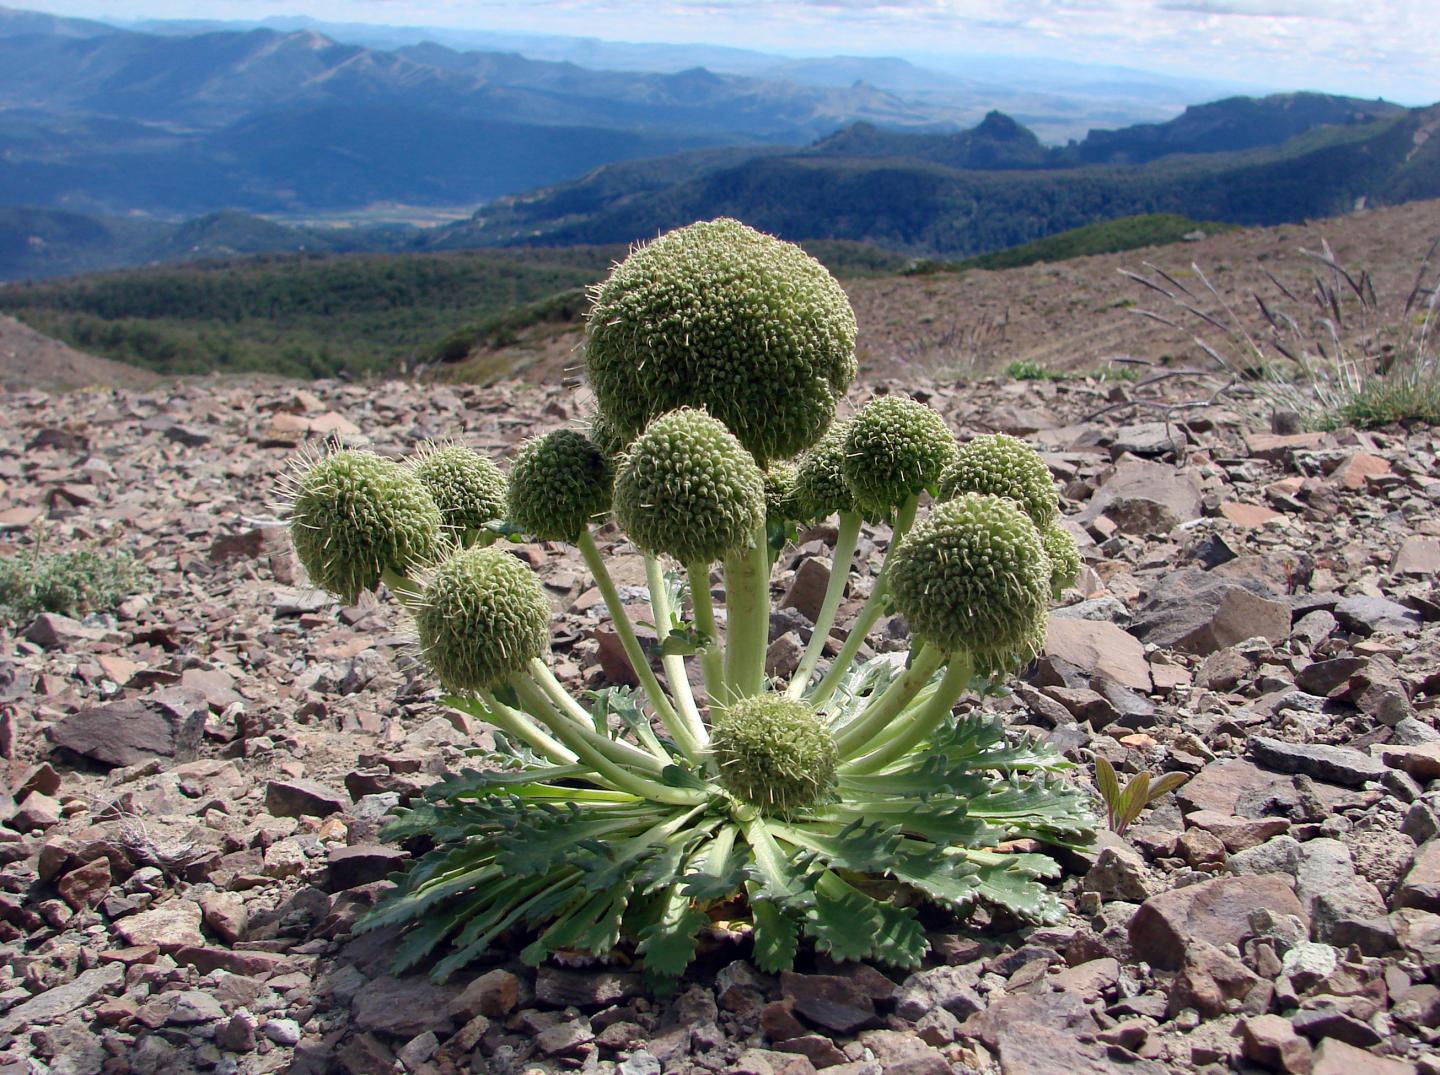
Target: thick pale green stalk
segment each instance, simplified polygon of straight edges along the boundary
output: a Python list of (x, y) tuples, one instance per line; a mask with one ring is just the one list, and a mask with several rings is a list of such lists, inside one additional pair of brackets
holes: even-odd
[(531, 715), (542, 721), (556, 737), (577, 756), (578, 760), (592, 767), (598, 776), (615, 788), (655, 801), (681, 805), (693, 806), (705, 801), (704, 795), (696, 791), (669, 786), (650, 779), (613, 760), (605, 754), (604, 743), (611, 741), (577, 725), (550, 705), (544, 693), (523, 677), (516, 677), (511, 685), (528, 707), (534, 706)]
[(422, 588), (419, 584), (403, 575), (392, 568), (386, 567), (382, 573), (382, 579), (399, 602), (409, 609), (413, 609), (418, 603), (422, 594)]
[(693, 563), (686, 566), (694, 610), (696, 628), (712, 640), (700, 656), (707, 694), (712, 707), (723, 704), (722, 692), (724, 680), (724, 645), (716, 623), (710, 587), (710, 565), (706, 563)]
[(888, 570), (891, 558), (914, 520), (918, 504), (918, 496), (912, 494), (898, 511), (884, 565), (876, 578), (870, 595), (858, 614), (844, 643), (814, 691), (807, 698), (817, 708), (824, 705), (835, 691), (873, 626), (883, 612), (889, 588)]
[(670, 763), (670, 757), (655, 740), (650, 754), (626, 742), (610, 739), (603, 729), (597, 729), (593, 718), (568, 692), (542, 660), (535, 658), (528, 663), (529, 683), (539, 688), (549, 706), (568, 718), (578, 727), (588, 732), (593, 730), (604, 743), (601, 747), (615, 761), (657, 775), (665, 765)]
[(488, 723), (525, 744), (554, 763), (562, 765), (572, 764), (577, 761), (576, 755), (533, 724), (527, 716), (491, 699), (482, 699), (472, 703), (460, 696), (452, 696), (446, 700), (449, 705)]
[(944, 653), (926, 644), (913, 658), (902, 674), (896, 677), (880, 695), (869, 703), (849, 725), (835, 728), (836, 741), (842, 758), (855, 754), (884, 730), (928, 682), (944, 660)]
[(935, 731), (950, 714), (955, 703), (968, 687), (973, 671), (973, 663), (967, 654), (950, 654), (950, 661), (945, 674), (932, 697), (897, 727), (892, 726), (889, 734), (880, 736), (880, 745), (869, 754), (841, 765), (842, 773), (871, 773), (881, 769), (906, 754)]
[[(662, 664), (674, 698), (679, 718), (687, 725), (693, 738), (702, 749), (708, 744), (708, 732), (698, 710), (690, 683), (685, 658), (681, 655), (662, 656)], [(646, 554), (644, 558), (653, 616), (657, 631), (663, 645), (673, 617), (668, 587), (661, 564), (656, 557)]]
[(726, 693), (722, 701), (727, 703), (760, 693), (764, 678), (764, 662), (768, 643), (770, 610), (768, 536), (763, 518), (748, 547), (725, 557), (727, 632), (724, 681)]
[(602, 595), (625, 653), (635, 672), (642, 688), (660, 720), (687, 758), (693, 762), (700, 757), (700, 743), (693, 737), (687, 724), (682, 721), (659, 683), (637, 638), (613, 580), (588, 528), (581, 533), (578, 545)]
[(860, 534), (862, 519), (858, 513), (844, 512), (839, 515), (838, 534), (827, 588), (807, 647), (788, 687), (787, 694), (795, 700), (801, 697), (823, 653), (824, 647), (844, 595)]

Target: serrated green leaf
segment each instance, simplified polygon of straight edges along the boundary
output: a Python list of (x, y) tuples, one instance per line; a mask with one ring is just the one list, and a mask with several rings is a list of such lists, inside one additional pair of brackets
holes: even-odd
[(639, 932), (636, 952), (644, 957), (646, 970), (652, 974), (671, 978), (681, 976), (694, 957), (698, 932), (708, 922), (708, 918), (697, 910), (678, 884), (664, 892), (660, 914), (656, 920)]
[[(1063, 919), (1063, 907), (1058, 899), (1036, 880), (1014, 860), (995, 865), (982, 865), (978, 870), (979, 895), (987, 901), (1004, 907), (1024, 918), (1043, 924), (1052, 924)], [(1002, 856), (1009, 860), (1013, 856)]]
[(962, 911), (971, 905), (979, 894), (980, 882), (978, 867), (959, 856), (948, 855), (934, 845), (908, 840), (905, 846), (915, 849), (898, 855), (888, 871), (890, 876), (914, 888), (933, 901), (956, 911)]
[(712, 644), (709, 635), (690, 625), (671, 627), (671, 629), (659, 646), (659, 652), (662, 657), (678, 656), (683, 657), (697, 654), (707, 649)]
[(746, 862), (744, 853), (734, 845), (735, 830), (733, 825), (728, 825), (729, 831), (723, 826), (718, 829), (708, 845), (696, 853), (691, 861), (692, 869), (683, 879), (685, 894), (698, 901), (710, 902), (728, 899), (740, 891), (746, 877)]
[(815, 940), (817, 949), (840, 961), (864, 959), (872, 953), (875, 937), (883, 924), (877, 901), (860, 892), (827, 870), (820, 875), (814, 888), (814, 900), (805, 914), (804, 931)]
[(757, 896), (787, 909), (801, 909), (809, 905), (813, 898), (811, 882), (805, 875), (779, 847), (763, 819), (757, 819), (742, 826), (753, 857), (749, 877), (758, 887)]
[(881, 921), (872, 946), (873, 958), (899, 968), (914, 969), (921, 965), (930, 946), (918, 917), (912, 908), (900, 907), (881, 901), (877, 906)]
[(757, 967), (767, 973), (777, 973), (793, 968), (795, 955), (798, 949), (799, 927), (797, 920), (770, 901), (755, 898), (753, 892), (750, 905), (754, 921), (754, 942), (753, 959)]
[(627, 905), (631, 886), (622, 884), (603, 891), (592, 893), (574, 902), (534, 942), (521, 951), (521, 960), (528, 965), (537, 966), (549, 953), (564, 949), (575, 949), (597, 955), (606, 954), (618, 943), (622, 919)]

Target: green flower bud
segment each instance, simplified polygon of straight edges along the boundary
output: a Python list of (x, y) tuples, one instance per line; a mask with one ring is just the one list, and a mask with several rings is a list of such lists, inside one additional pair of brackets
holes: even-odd
[(754, 459), (724, 425), (701, 410), (683, 409), (658, 417), (628, 448), (616, 472), (614, 495), (616, 519), (638, 547), (653, 554), (669, 554), (685, 564), (712, 562), (747, 545), (765, 516), (762, 474)]
[(300, 560), (313, 583), (349, 602), (377, 587), (386, 567), (403, 573), (434, 560), (443, 548), (444, 518), (423, 484), (406, 469), (369, 451), (341, 450), (318, 458), (294, 479), (291, 491), (290, 534)]
[(799, 518), (795, 498), (797, 475), (796, 465), (789, 461), (773, 462), (762, 474), (767, 522), (782, 524)]
[(815, 441), (831, 423), (837, 402), (855, 376), (855, 318), (845, 293), (827, 270), (799, 247), (762, 234), (734, 220), (720, 219), (675, 230), (634, 251), (597, 289), (587, 328), (586, 358), (589, 377), (601, 407), (622, 438), (637, 436), (654, 417), (682, 407), (701, 407), (723, 422), (759, 462), (791, 457)]
[(577, 431), (562, 429), (528, 440), (519, 450), (511, 469), (508, 508), (509, 519), (522, 530), (544, 540), (574, 542), (592, 521), (607, 514), (611, 503), (613, 472), (611, 461), (596, 445)]
[(1010, 675), (1020, 671), (1043, 652), (1046, 635), (1046, 616), (1041, 613), (1020, 641), (1009, 645), (977, 648), (970, 652), (973, 668), (977, 674), (994, 678)]
[(548, 646), (551, 611), (538, 578), (514, 556), (492, 547), (475, 547), (456, 552), (437, 567), (427, 581), (414, 615), (422, 656), (444, 688), (457, 693), (496, 687), (523, 669), (528, 661), (543, 654)]
[(1051, 564), (1050, 584), (1053, 597), (1058, 600), (1064, 590), (1077, 582), (1081, 565), (1081, 557), (1075, 539), (1064, 527), (1057, 524), (1041, 530), (1042, 545)]
[(908, 497), (936, 484), (944, 468), (954, 460), (956, 451), (954, 438), (937, 412), (911, 399), (884, 396), (871, 401), (850, 421), (844, 439), (842, 473), (858, 507), (869, 516), (882, 516), (905, 501)]
[(1035, 450), (1019, 439), (1003, 434), (978, 436), (960, 447), (955, 462), (947, 467), (940, 480), (940, 499), (950, 499), (960, 493), (971, 492), (1007, 497), (1019, 502), (1038, 528), (1043, 530), (1054, 524), (1059, 514), (1058, 501), (1049, 469)]
[(844, 439), (849, 423), (835, 423), (818, 442), (800, 456), (797, 462), (795, 499), (799, 520), (814, 521), (825, 519), (834, 514), (856, 510), (853, 495), (843, 477)]
[(444, 517), (446, 525), (458, 531), (478, 529), (503, 515), (506, 492), (506, 479), (502, 472), (489, 460), (463, 445), (423, 445), (409, 464), (409, 469), (424, 485)]
[(965, 494), (937, 506), (905, 538), (890, 560), (889, 571), (894, 602), (916, 637), (948, 653), (999, 654), (1021, 649), (1032, 641), (1038, 624), (1042, 630), (1048, 602), (1051, 566), (1034, 525), (1013, 500), (981, 494)]
[(823, 800), (835, 786), (838, 755), (836, 740), (822, 717), (803, 702), (772, 693), (745, 697), (717, 715), (712, 730), (711, 747), (723, 786), (737, 798), (760, 809), (787, 814)]

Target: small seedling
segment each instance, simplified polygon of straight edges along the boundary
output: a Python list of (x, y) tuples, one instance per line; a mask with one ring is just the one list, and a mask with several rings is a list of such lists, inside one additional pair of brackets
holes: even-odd
[(1169, 773), (1152, 782), (1152, 775), (1147, 771), (1138, 772), (1122, 790), (1116, 773), (1111, 763), (1102, 756), (1097, 755), (1095, 761), (1097, 785), (1106, 810), (1107, 824), (1117, 836), (1122, 836), (1147, 806), (1166, 794), (1179, 788), (1189, 778), (1180, 773)]

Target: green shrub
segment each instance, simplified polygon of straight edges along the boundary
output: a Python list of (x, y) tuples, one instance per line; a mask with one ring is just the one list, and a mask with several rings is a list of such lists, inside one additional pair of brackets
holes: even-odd
[(91, 548), (47, 553), (37, 545), (0, 560), (0, 621), (21, 622), (41, 613), (50, 612), (72, 615), (110, 611), (125, 597), (136, 592), (143, 582), (144, 571), (129, 553), (100, 552)]

